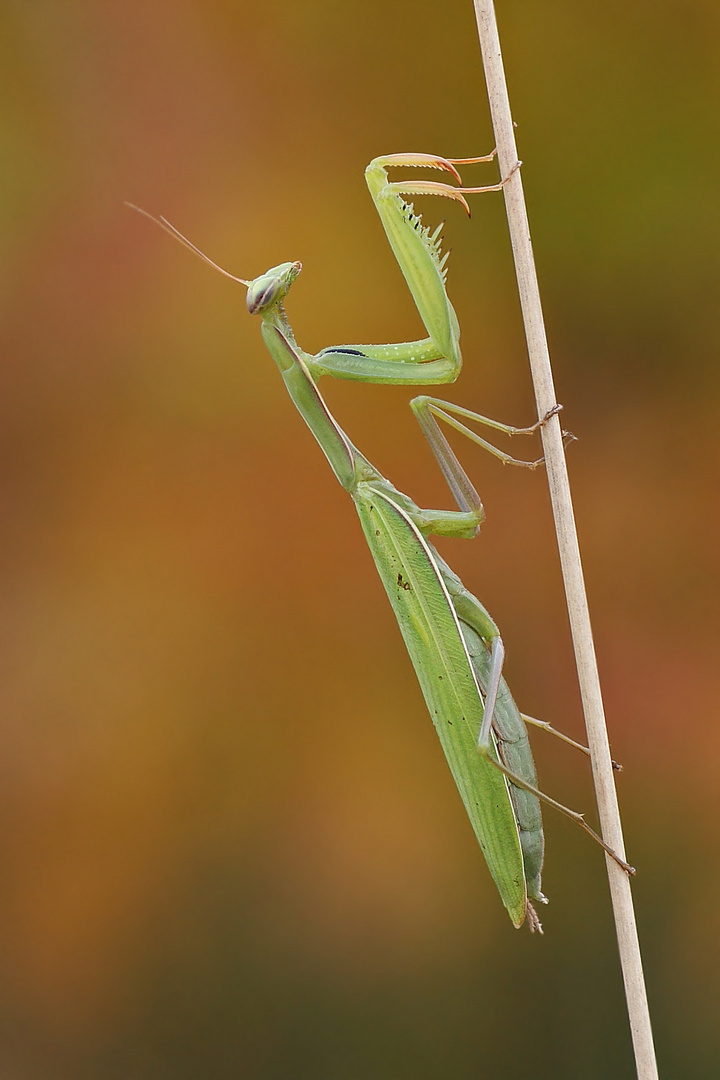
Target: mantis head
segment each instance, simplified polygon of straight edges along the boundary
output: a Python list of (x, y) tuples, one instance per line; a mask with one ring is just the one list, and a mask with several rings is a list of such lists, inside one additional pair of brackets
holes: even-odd
[(246, 283), (248, 287), (246, 300), (248, 310), (251, 314), (264, 313), (276, 306), (283, 300), (292, 284), (302, 269), (302, 264), (296, 261), (284, 263), (270, 269), (258, 278)]

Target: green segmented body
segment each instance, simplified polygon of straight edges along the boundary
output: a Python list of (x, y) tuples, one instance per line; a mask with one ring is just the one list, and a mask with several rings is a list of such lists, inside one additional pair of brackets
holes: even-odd
[[(439, 558), (405, 510), (375, 483), (360, 483), (352, 494), (372, 556), (392, 606), (443, 750), (496, 886), (515, 926), (521, 925), (525, 918), (528, 898), (542, 900), (539, 872), (542, 860), (542, 833), (538, 799), (514, 787), (477, 749), (477, 737), (483, 718), (483, 703), (478, 688), (478, 673), (486, 674), (487, 647), (474, 629), (460, 622), (444, 580)], [(506, 732), (515, 743), (514, 721), (525, 728), (506, 685), (496, 715), (496, 747), (498, 743), (498, 730)], [(535, 811), (518, 820), (515, 798), (522, 796), (535, 804)], [(525, 866), (525, 849), (532, 847), (539, 856), (530, 859), (530, 875)], [(527, 759), (529, 752), (526, 732), (523, 748), (512, 757)], [(466, 635), (479, 650), (476, 659), (470, 656)], [(522, 775), (535, 776), (531, 758)], [(501, 734), (501, 760), (506, 760)]]
[[(500, 760), (513, 772), (533, 787), (537, 787), (537, 779), (526, 727), (504, 677), (500, 682), (493, 717), (493, 733)], [(541, 875), (544, 852), (544, 838), (539, 800), (529, 792), (509, 782), (509, 792), (513, 804), (523, 858), (528, 898), (545, 902), (541, 889)], [(485, 693), (489, 679), (490, 655), (486, 644), (472, 627), (460, 620), (461, 631), (481, 692)]]

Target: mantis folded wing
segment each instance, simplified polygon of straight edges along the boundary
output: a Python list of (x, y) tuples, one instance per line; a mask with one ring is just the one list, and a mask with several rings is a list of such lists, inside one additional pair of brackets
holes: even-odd
[[(509, 434), (530, 434), (546, 421), (519, 430), (453, 404), (423, 395), (410, 402), (458, 505), (457, 511), (422, 509), (396, 488), (357, 450), (330, 412), (316, 385), (322, 375), (373, 383), (431, 385), (455, 381), (461, 369), (458, 320), (445, 288), (447, 255), (441, 253), (438, 229), (431, 233), (405, 198), (410, 195), (437, 195), (457, 200), (467, 209), (466, 195), (501, 189), (509, 177), (494, 185), (471, 188), (429, 181), (389, 182), (387, 168), (408, 166), (444, 170), (462, 184), (456, 166), (493, 160), (494, 152), (484, 157), (452, 160), (425, 154), (397, 154), (375, 159), (365, 171), (369, 190), (428, 334), (423, 340), (393, 344), (333, 346), (313, 355), (299, 348), (284, 309), (284, 299), (302, 268), (300, 262), (284, 263), (251, 280), (236, 278), (212, 263), (219, 271), (247, 286), (247, 310), (262, 317), (262, 336), (281, 373), (290, 397), (321, 447), (338, 481), (353, 498), (369, 548), (391, 603), (440, 741), (493, 879), (514, 925), (541, 929), (531, 901), (546, 902), (541, 890), (543, 843), (540, 798), (574, 818), (604, 846), (579, 815), (539, 792), (525, 726), (502, 675), (504, 648), (497, 626), (483, 606), (464, 586), (430, 543), (429, 536), (474, 537), (484, 517), (481, 499), (437, 423), (441, 420), (506, 462), (533, 468), (541, 462), (517, 461), (479, 436), (465, 421)], [(163, 219), (152, 218), (203, 258), (211, 261)]]

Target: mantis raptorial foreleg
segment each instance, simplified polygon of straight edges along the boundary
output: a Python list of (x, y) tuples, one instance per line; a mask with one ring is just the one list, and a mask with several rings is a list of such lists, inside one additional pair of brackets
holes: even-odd
[(428, 334), (427, 339), (384, 345), (342, 345), (326, 348), (316, 355), (305, 358), (314, 379), (326, 373), (342, 379), (421, 386), (453, 382), (461, 371), (462, 360), (459, 345), (459, 323), (445, 288), (447, 253), (443, 254), (440, 245), (441, 225), (431, 233), (404, 197), (411, 195), (435, 195), (458, 201), (470, 213), (465, 195), (501, 190), (519, 166), (519, 161), (506, 177), (496, 184), (479, 187), (460, 187), (432, 181), (388, 181), (387, 169), (398, 167), (431, 168), (448, 172), (461, 184), (461, 179), (455, 165), (488, 162), (495, 158), (495, 151), (487, 155), (463, 159), (451, 159), (425, 154), (393, 154), (374, 159), (365, 171), (366, 181), (387, 236)]

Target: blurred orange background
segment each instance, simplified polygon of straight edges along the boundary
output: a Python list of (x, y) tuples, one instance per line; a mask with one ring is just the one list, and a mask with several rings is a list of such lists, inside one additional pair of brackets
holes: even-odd
[[(602, 856), (567, 821), (547, 817), (545, 937), (513, 931), (489, 879), (454, 789), (353, 510), (291, 405), (238, 287), (215, 274), (122, 204), (126, 199), (166, 216), (220, 264), (247, 278), (290, 258), (304, 261), (288, 310), (302, 346), (402, 340), (423, 332), (364, 185), (363, 168), (375, 154), (409, 149), (465, 157), (493, 145), (471, 3), (149, 0), (95, 5), (88, 0), (9, 0), (2, 10), (2, 351), (0, 407), (2, 618), (0, 1075), (8, 1080), (363, 1080), (631, 1078), (634, 1074)], [(707, 1), (588, 5), (506, 1), (497, 9), (563, 420), (579, 437), (569, 459), (614, 753), (625, 765), (619, 784), (662, 1076), (697, 1080), (717, 1076), (718, 704), (718, 6)], [(476, 543), (445, 542), (441, 550), (500, 623), (509, 653), (507, 675), (521, 707), (582, 738), (582, 722), (544, 478), (502, 468), (471, 445), (459, 447), (489, 518)], [(463, 328), (464, 373), (448, 397), (513, 424), (533, 421), (533, 403), (501, 197), (475, 198), (470, 224), (455, 206), (423, 205), (428, 223), (447, 217), (448, 285)], [(412, 390), (332, 383), (323, 392), (353, 440), (396, 484), (426, 506), (451, 503), (407, 406)], [(542, 735), (533, 738), (544, 788), (582, 810), (594, 805), (586, 763)], [(467, 182), (491, 182), (493, 167), (476, 167)]]

